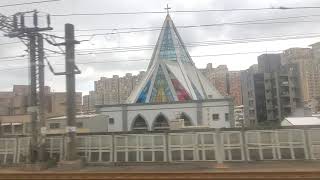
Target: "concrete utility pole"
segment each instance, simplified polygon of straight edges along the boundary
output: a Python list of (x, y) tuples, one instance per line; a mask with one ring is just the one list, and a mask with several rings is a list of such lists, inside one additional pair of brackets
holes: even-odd
[(36, 107), (37, 105), (37, 86), (36, 57), (36, 37), (34, 34), (30, 34), (29, 37), (29, 60), (30, 76), (29, 74), (30, 80), (30, 87), (29, 91), (30, 91), (29, 99), (28, 110), (31, 115), (31, 131), (32, 135), (31, 142), (30, 159), (32, 163), (37, 161), (38, 152), (37, 154), (38, 148), (37, 150), (38, 134), (37, 111)]
[(53, 45), (58, 46), (62, 45), (65, 46), (65, 72), (54, 72), (50, 64), (49, 65), (50, 69), (54, 75), (66, 75), (66, 86), (67, 100), (66, 105), (67, 125), (66, 129), (67, 139), (67, 143), (66, 148), (67, 146), (66, 159), (68, 161), (73, 161), (78, 159), (76, 147), (76, 122), (75, 118), (76, 114), (75, 91), (75, 74), (79, 74), (81, 73), (75, 64), (75, 44), (79, 44), (79, 42), (75, 40), (74, 31), (74, 26), (71, 24), (65, 24), (65, 42), (56, 44), (50, 43)]
[(41, 34), (38, 34), (37, 38), (38, 44), (38, 68), (39, 72), (38, 73), (39, 93), (38, 92), (39, 98), (39, 112), (38, 116), (40, 121), (40, 130), (39, 149), (39, 153), (38, 155), (39, 161), (43, 162), (46, 160), (45, 157), (45, 150), (46, 130), (46, 115), (45, 113), (47, 105), (45, 99), (45, 83), (44, 76), (45, 78), (44, 69), (45, 65), (44, 64), (44, 55), (43, 38)]
[(68, 139), (69, 137), (67, 144), (67, 156), (66, 160), (72, 161), (77, 159), (76, 142), (76, 127), (75, 114), (76, 116), (75, 108), (76, 110), (75, 103), (75, 66), (75, 44), (77, 44), (80, 42), (75, 41), (74, 32), (74, 26), (71, 24), (65, 24), (65, 50), (66, 54), (65, 61), (66, 80), (67, 102), (66, 112), (67, 114), (67, 126)]

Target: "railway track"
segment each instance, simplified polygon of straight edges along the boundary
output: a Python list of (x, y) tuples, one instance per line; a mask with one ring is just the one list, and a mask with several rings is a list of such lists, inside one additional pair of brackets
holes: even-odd
[(80, 180), (87, 179), (100, 180), (104, 179), (111, 180), (136, 180), (140, 179), (145, 180), (165, 180), (169, 179), (180, 180), (186, 180), (215, 179), (229, 180), (233, 179), (252, 180), (274, 179), (289, 180), (295, 179), (296, 180), (307, 180), (311, 179), (318, 180), (320, 179), (320, 171), (306, 172), (299, 172), (209, 172), (200, 172), (196, 173), (184, 172), (174, 173), (176, 172), (163, 173), (165, 172), (157, 173), (152, 172), (148, 173), (113, 173), (91, 172), (41, 172), (9, 173), (0, 173), (0, 180), (6, 179), (17, 180), (57, 180)]

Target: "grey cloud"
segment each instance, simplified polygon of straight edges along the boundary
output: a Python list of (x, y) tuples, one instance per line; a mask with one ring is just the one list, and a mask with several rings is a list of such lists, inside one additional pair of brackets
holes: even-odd
[[(200, 1), (170, 0), (153, 1), (141, 0), (134, 1), (128, 0), (107, 1), (95, 0), (65, 0), (57, 2), (34, 6), (30, 5), (21, 7), (14, 7), (2, 9), (2, 13), (9, 15), (22, 10), (29, 10), (36, 9), (53, 14), (84, 13), (107, 12), (161, 11), (168, 2), (172, 10), (207, 9), (255, 8), (259, 7), (284, 6), (319, 6), (320, 2), (313, 0), (308, 2), (299, 0), (234, 0), (206, 0)], [(290, 24), (261, 25), (239, 26), (222, 26), (207, 28), (178, 29), (185, 43), (192, 42), (198, 42), (210, 40), (229, 39), (280, 35), (285, 34), (294, 34), (320, 31), (320, 27), (310, 23), (295, 23)], [(79, 65), (85, 74), (87, 69), (93, 69), (94, 73), (86, 75), (82, 75), (78, 76), (77, 88), (82, 91), (86, 91), (92, 88), (93, 81), (99, 79), (99, 76), (110, 76), (114, 72), (135, 72), (143, 69), (147, 67), (148, 61), (126, 62), (127, 59), (150, 59), (152, 51), (143, 51), (139, 52), (133, 52), (102, 54), (94, 56), (77, 56), (76, 62), (123, 60), (123, 62), (112, 63)], [(73, 23), (77, 29), (115, 28), (128, 27), (161, 27), (166, 14), (149, 14), (147, 15), (123, 15), (67, 17), (52, 17), (52, 24), (55, 32), (50, 32), (63, 36), (64, 23)], [(182, 14), (172, 13), (172, 18), (177, 26), (186, 25), (194, 25), (216, 23), (242, 21), (271, 18), (293, 16), (311, 14), (317, 14), (316, 10), (287, 10), (285, 11), (265, 11), (241, 12), (190, 13)], [(138, 45), (155, 44), (158, 37), (159, 31), (153, 32), (122, 34), (115, 36), (97, 36), (89, 43), (83, 43), (78, 47), (82, 49), (93, 48), (102, 48), (116, 46), (131, 46)], [(27, 77), (28, 71), (0, 72), (0, 89), (5, 89), (15, 84), (24, 84), (28, 83)], [(25, 47), (21, 45), (19, 46), (0, 46), (0, 56), (13, 56), (24, 52)], [(65, 83), (63, 77), (53, 77), (47, 69), (46, 76), (48, 84), (54, 86), (58, 90), (64, 90)], [(212, 46), (205, 52), (208, 54), (219, 53), (219, 48)], [(65, 59), (61, 58), (49, 58), (53, 63), (63, 63)], [(13, 3), (9, 0), (2, 0), (0, 4), (8, 4)], [(88, 33), (106, 33), (115, 31), (96, 31)], [(7, 42), (12, 40), (0, 38), (0, 43)], [(190, 53), (196, 52), (196, 48), (189, 48)], [(58, 70), (63, 70), (63, 66), (54, 66)], [(226, 50), (232, 52), (237, 52), (236, 48)], [(84, 32), (77, 32), (77, 35), (82, 34), (87, 34)], [(77, 38), (80, 39), (86, 39), (91, 37)], [(197, 59), (194, 59), (198, 65)]]

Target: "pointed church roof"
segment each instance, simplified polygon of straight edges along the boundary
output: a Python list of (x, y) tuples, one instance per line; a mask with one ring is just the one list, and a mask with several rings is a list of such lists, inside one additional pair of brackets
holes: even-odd
[(159, 37), (156, 45), (144, 79), (131, 94), (128, 99), (128, 103), (149, 103), (160, 102), (185, 101), (189, 100), (212, 99), (222, 98), (221, 94), (214, 88), (204, 76), (195, 66), (173, 22), (169, 14), (168, 14), (165, 20)]

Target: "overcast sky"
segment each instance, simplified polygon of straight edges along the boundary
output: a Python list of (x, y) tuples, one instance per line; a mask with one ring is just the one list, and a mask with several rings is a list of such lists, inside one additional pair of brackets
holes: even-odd
[[(301, 21), (292, 23), (255, 24), (245, 25), (231, 25), (191, 28), (178, 28), (179, 33), (186, 44), (197, 42), (229, 40), (281, 36), (320, 34), (320, 16), (319, 9), (301, 9), (299, 10), (271, 10), (249, 11), (210, 12), (194, 13), (170, 13), (176, 26), (198, 25), (247, 21), (275, 18), (283, 18), (297, 16), (319, 15), (305, 18), (276, 20), (280, 22)], [(6, 15), (11, 15), (19, 11), (24, 11), (36, 9), (42, 12), (53, 14), (88, 13), (121, 12), (162, 11), (168, 2), (173, 11), (190, 10), (218, 9), (260, 8), (286, 6), (290, 7), (313, 6), (320, 6), (320, 1), (316, 0), (189, 0), (159, 0), (155, 1), (145, 0), (63, 0), (56, 2), (0, 8), (0, 12)], [(80, 36), (78, 40), (91, 40), (80, 43), (77, 47), (79, 54), (81, 49), (91, 49), (136, 46), (151, 45), (155, 44), (160, 31), (155, 31), (124, 33), (117, 34), (117, 32), (133, 30), (119, 30), (119, 28), (161, 27), (166, 14), (156, 14), (120, 15), (84, 16), (52, 17), (52, 26), (55, 30), (47, 33), (63, 36), (64, 23), (73, 23), (77, 30), (92, 29), (115, 29), (113, 30), (78, 31), (75, 35), (107, 34), (96, 36)], [(110, 77), (115, 74), (122, 76), (128, 72), (135, 74), (146, 69), (149, 61), (139, 61), (135, 62), (126, 60), (150, 59), (153, 50), (107, 53), (98, 53), (102, 50), (95, 50), (89, 55), (77, 55), (76, 62), (85, 63), (92, 61), (121, 61), (123, 62), (95, 63), (78, 65), (83, 74), (77, 76), (77, 90), (87, 94), (88, 90), (93, 90), (94, 80), (98, 80), (101, 76)], [(311, 44), (320, 41), (320, 37), (299, 39), (230, 44), (223, 43), (218, 45), (188, 47), (189, 53), (193, 56), (255, 52), (271, 52), (286, 49), (292, 47), (307, 47)], [(230, 70), (242, 70), (257, 62), (256, 58), (260, 53), (243, 54), (218, 56), (193, 57), (193, 60), (198, 68), (203, 68), (208, 63), (212, 63), (214, 67), (225, 63)], [(14, 84), (28, 84), (28, 71), (25, 69), (1, 71), (3, 69), (27, 66), (27, 59), (23, 61), (0, 61), (0, 87), (1, 91), (11, 90)], [(25, 54), (26, 47), (22, 44), (0, 45), (0, 58)], [(54, 76), (46, 68), (46, 83), (55, 91), (65, 91), (65, 78)], [(64, 57), (48, 57), (52, 64), (59, 64), (64, 63)], [(27, 2), (27, 0), (1, 0), (0, 5)], [(16, 39), (3, 38), (1, 33), (0, 44), (18, 41)], [(55, 71), (62, 71), (64, 66), (54, 65)], [(45, 44), (45, 48), (60, 51), (55, 47)], [(111, 35), (106, 33), (116, 33)]]

